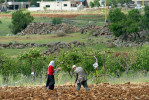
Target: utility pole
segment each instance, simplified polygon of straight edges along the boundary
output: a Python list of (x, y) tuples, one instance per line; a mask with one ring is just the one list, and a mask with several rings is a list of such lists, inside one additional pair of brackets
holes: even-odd
[(144, 8), (144, 0), (142, 0), (142, 8)]
[(107, 0), (105, 0), (105, 22), (107, 19)]

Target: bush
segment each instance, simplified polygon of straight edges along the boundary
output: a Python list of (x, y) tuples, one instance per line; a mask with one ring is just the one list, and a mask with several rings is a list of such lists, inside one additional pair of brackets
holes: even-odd
[(30, 17), (30, 12), (25, 13), (21, 10), (19, 10), (15, 12), (12, 14), (12, 25), (10, 25), (11, 30), (13, 34), (18, 34), (16, 33), (20, 32), (27, 27), (28, 24), (32, 22), (34, 18), (31, 16)]
[(137, 57), (136, 62), (133, 67), (134, 67), (134, 70), (144, 70), (149, 71), (149, 46), (145, 46), (144, 48), (143, 46), (143, 49), (137, 51)]
[(95, 4), (92, 2), (90, 2), (90, 7), (93, 8)]
[(100, 5), (99, 0), (94, 0), (94, 5), (97, 7), (101, 6)]
[(149, 6), (145, 6), (144, 11), (145, 13), (143, 17), (142, 24), (141, 24), (143, 28), (149, 30), (149, 23), (148, 25), (149, 21)]
[(52, 24), (56, 25), (57, 24), (61, 24), (62, 22), (62, 18), (53, 18), (52, 20)]

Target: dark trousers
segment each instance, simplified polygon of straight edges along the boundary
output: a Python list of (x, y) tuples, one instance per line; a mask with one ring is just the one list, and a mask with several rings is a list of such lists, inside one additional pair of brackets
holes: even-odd
[(88, 84), (87, 86), (87, 81), (84, 81), (80, 83), (77, 83), (77, 90), (80, 90), (81, 86), (82, 84), (84, 88), (89, 91)]
[(54, 86), (55, 82), (54, 79), (54, 75), (48, 75), (46, 86), (46, 88), (53, 90), (54, 90)]

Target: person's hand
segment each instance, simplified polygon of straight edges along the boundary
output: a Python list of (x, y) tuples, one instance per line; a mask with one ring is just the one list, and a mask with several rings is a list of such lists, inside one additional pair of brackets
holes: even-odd
[(74, 88), (75, 86), (75, 82), (73, 86)]
[(58, 70), (61, 70), (61, 67), (59, 67)]

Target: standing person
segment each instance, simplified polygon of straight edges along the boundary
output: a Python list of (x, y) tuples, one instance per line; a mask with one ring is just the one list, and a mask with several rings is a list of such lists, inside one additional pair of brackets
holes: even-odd
[(80, 90), (81, 86), (82, 85), (83, 85), (85, 89), (89, 91), (89, 89), (87, 83), (87, 78), (85, 73), (82, 67), (76, 67), (76, 65), (73, 65), (72, 68), (74, 70), (76, 78), (75, 80), (74, 87), (77, 82), (77, 90)]
[(46, 85), (46, 88), (52, 90), (54, 89), (55, 80), (54, 79), (54, 67), (55, 63), (56, 62), (52, 61), (49, 63), (48, 72), (48, 77)]

